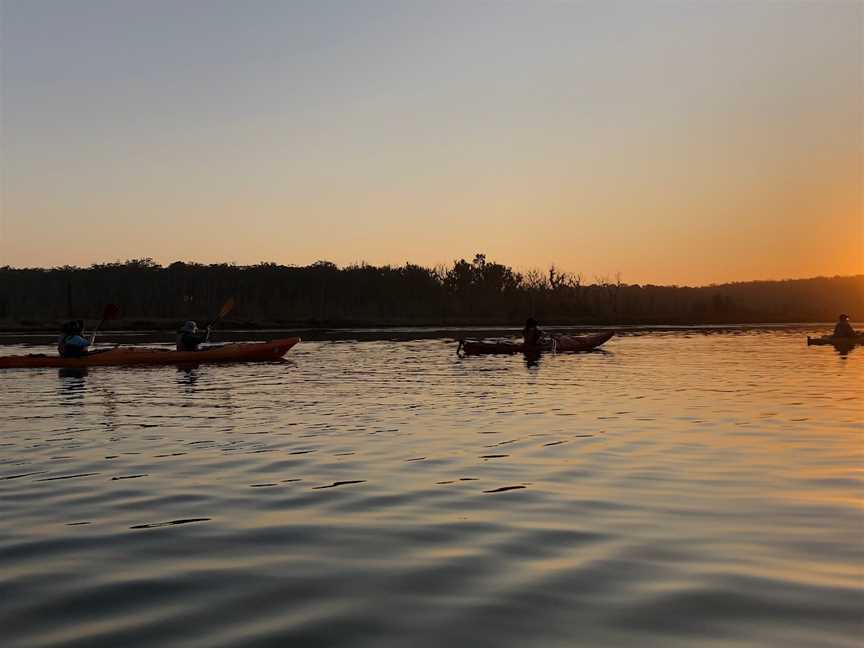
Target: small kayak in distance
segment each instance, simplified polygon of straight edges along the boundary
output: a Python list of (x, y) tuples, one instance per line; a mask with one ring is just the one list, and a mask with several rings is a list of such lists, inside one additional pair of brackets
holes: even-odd
[(830, 345), (842, 347), (853, 347), (857, 345), (864, 345), (864, 334), (860, 334), (854, 337), (846, 337), (824, 336), (815, 338), (807, 337), (807, 342), (808, 346), (815, 345)]
[(532, 346), (526, 347), (523, 343), (509, 342), (489, 342), (460, 340), (457, 351), (466, 355), (495, 354), (538, 353), (545, 351), (566, 352), (588, 351), (598, 347), (606, 342), (614, 336), (614, 332), (610, 331), (596, 334), (580, 336), (568, 336), (562, 335), (554, 337), (552, 343), (545, 343), (537, 347)]
[(37, 354), (0, 357), (0, 368), (82, 368), (94, 366), (195, 364), (209, 362), (232, 362), (271, 361), (280, 359), (286, 352), (300, 341), (299, 336), (266, 342), (252, 343), (232, 343), (198, 351), (182, 352), (166, 349), (158, 349), (138, 347), (119, 347), (105, 351), (96, 352), (80, 358), (67, 358), (42, 354)]

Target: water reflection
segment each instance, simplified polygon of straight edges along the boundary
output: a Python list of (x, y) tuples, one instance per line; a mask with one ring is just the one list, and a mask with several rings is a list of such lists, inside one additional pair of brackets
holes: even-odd
[(186, 394), (192, 394), (195, 392), (195, 388), (200, 378), (200, 367), (199, 363), (194, 365), (183, 365), (177, 367), (177, 382)]
[(178, 623), (202, 645), (473, 645), (518, 646), (617, 645), (686, 646), (723, 638), (725, 645), (859, 645), (860, 609), (863, 353), (839, 363), (831, 350), (803, 348), (801, 335), (759, 335), (650, 335), (617, 338), (608, 351), (531, 357), (457, 358), (444, 342), (308, 344), (298, 349), (292, 362), (191, 367), (92, 368), (87, 372), (17, 371), (0, 375), (0, 581), (4, 644), (50, 646), (72, 639), (80, 645), (176, 644)]
[(83, 385), (83, 379), (87, 377), (88, 373), (88, 368), (84, 367), (79, 368), (62, 368), (58, 369), (58, 378), (65, 379), (78, 379)]
[(86, 380), (88, 373), (88, 368), (58, 368), (59, 387), (58, 391), (62, 402), (67, 405), (82, 406), (86, 389)]
[(120, 406), (117, 394), (109, 382), (101, 386), (100, 390), (103, 398), (104, 410), (102, 425), (106, 431), (112, 433), (115, 431), (117, 422), (119, 417), (118, 412)]
[(523, 357), (525, 365), (528, 368), (535, 369), (539, 368), (542, 356), (542, 352), (527, 352), (523, 353)]
[(842, 359), (846, 359), (857, 347), (855, 343), (844, 344), (842, 343), (836, 343), (832, 345), (835, 351)]
[(574, 352), (570, 351), (554, 352), (545, 352), (541, 351), (531, 352), (523, 352), (523, 360), (527, 368), (538, 368), (544, 355), (548, 355), (570, 357), (574, 357), (590, 355), (613, 356), (613, 352), (602, 348), (590, 349), (592, 350)]

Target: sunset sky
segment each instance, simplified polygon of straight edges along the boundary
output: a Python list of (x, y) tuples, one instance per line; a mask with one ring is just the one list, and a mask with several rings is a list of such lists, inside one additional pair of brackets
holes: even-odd
[(446, 263), (479, 252), (520, 269), (553, 264), (587, 277), (620, 273), (625, 282), (686, 283), (864, 273), (864, 3), (851, 1), (587, 2), (560, 0), (417, 1), (96, 1), (0, 0), (0, 266), (80, 265), (129, 258), (305, 264), (324, 258), (338, 263)]

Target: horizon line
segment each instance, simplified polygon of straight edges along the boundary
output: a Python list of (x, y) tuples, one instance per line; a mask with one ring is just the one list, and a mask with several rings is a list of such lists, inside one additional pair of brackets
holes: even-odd
[[(94, 262), (87, 266), (82, 266), (69, 264), (49, 267), (1, 265), (0, 271), (39, 271), (92, 270), (102, 266), (118, 266), (139, 264), (143, 267), (150, 265), (153, 269), (166, 269), (175, 264), (203, 267), (223, 266), (247, 269), (265, 266), (272, 266), (289, 269), (305, 269), (314, 267), (319, 264), (329, 264), (340, 271), (366, 267), (380, 269), (395, 269), (413, 266), (429, 270), (451, 267), (443, 263), (427, 265), (406, 261), (401, 264), (386, 263), (378, 265), (364, 261), (354, 261), (342, 265), (326, 259), (320, 259), (308, 264), (289, 264), (263, 260), (252, 263), (240, 263), (233, 261), (206, 262), (178, 259), (164, 264), (149, 256), (132, 259)], [(615, 276), (601, 275), (593, 275), (591, 280), (581, 285), (601, 285), (605, 282), (619, 283), (623, 286), (650, 286), (676, 288), (703, 288), (752, 283), (778, 283), (800, 281), (843, 279), (864, 279), (864, 272), (852, 274), (819, 275), (800, 277), (763, 278), (723, 281), (698, 284), (636, 282), (624, 281), (619, 272)], [(521, 268), (489, 259), (486, 263), (501, 265), (522, 276), (527, 272), (539, 272), (546, 276), (553, 269), (560, 275), (568, 275), (572, 277), (584, 277), (584, 273), (565, 270), (551, 262), (545, 270), (536, 266)], [(471, 264), (474, 263), (464, 258), (452, 260), (452, 264), (462, 261)]]

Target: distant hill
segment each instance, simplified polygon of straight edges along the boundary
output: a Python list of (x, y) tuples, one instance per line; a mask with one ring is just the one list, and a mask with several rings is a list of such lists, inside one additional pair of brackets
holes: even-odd
[(311, 326), (520, 324), (530, 314), (546, 324), (701, 324), (808, 322), (833, 321), (840, 312), (848, 312), (853, 320), (864, 321), (864, 275), (734, 283), (699, 287), (633, 285), (602, 278), (586, 284), (579, 276), (555, 270), (519, 272), (479, 254), (472, 261), (460, 260), (447, 267), (427, 268), (412, 264), (378, 267), (362, 264), (342, 268), (325, 261), (302, 267), (263, 263), (251, 266), (175, 262), (164, 268), (148, 259), (94, 265), (88, 268), (68, 267), (37, 269), (0, 268), (0, 320), (5, 328), (55, 327), (59, 321), (70, 318), (98, 319), (105, 304), (117, 303), (123, 315), (122, 328), (169, 327), (184, 319), (205, 320), (213, 316), (228, 297), (236, 298), (231, 324), (253, 326)]

